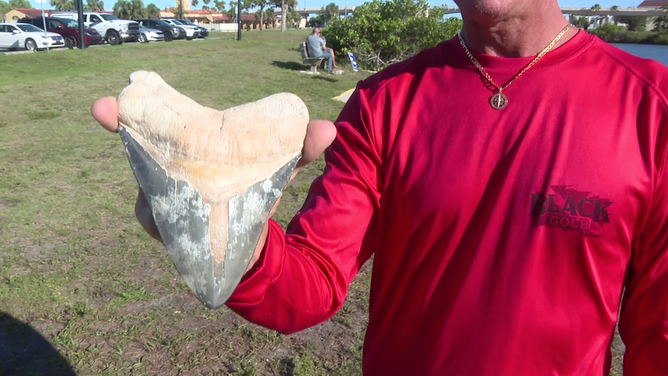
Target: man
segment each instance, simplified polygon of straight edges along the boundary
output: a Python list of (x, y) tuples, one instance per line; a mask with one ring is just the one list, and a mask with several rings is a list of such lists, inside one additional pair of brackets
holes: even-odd
[(323, 57), (328, 59), (328, 66), (327, 70), (329, 74), (336, 73), (338, 70), (336, 66), (335, 59), (335, 55), (333, 49), (327, 47), (324, 37), (322, 37), (321, 33), (320, 28), (316, 26), (311, 33), (307, 38), (306, 42), (309, 56), (314, 57)]
[[(285, 233), (274, 221), (269, 223), (246, 276), (227, 304), (231, 309), (251, 321), (288, 334), (327, 320), (342, 306), (350, 281), (365, 261), (374, 254), (368, 325), (362, 363), (365, 375), (603, 375), (609, 373), (611, 343), (622, 296), (620, 332), (626, 346), (624, 365), (626, 375), (668, 375), (668, 116), (668, 69), (658, 63), (631, 56), (566, 23), (556, 0), (457, 0), (464, 23), (461, 35), (360, 82), (335, 123), (312, 121), (305, 143), (303, 164), (313, 160), (327, 145), (325, 173), (313, 183), (306, 202)], [(94, 117), (108, 129), (115, 130), (117, 110), (113, 98), (100, 100), (92, 107)], [(137, 206), (144, 228), (152, 227), (141, 196)]]

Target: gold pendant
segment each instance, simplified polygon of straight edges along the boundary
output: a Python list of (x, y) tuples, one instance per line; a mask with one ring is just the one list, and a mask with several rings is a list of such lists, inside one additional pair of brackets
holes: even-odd
[(508, 99), (505, 95), (500, 92), (499, 92), (490, 97), (490, 98), (489, 102), (493, 109), (500, 110), (506, 107), (508, 103)]

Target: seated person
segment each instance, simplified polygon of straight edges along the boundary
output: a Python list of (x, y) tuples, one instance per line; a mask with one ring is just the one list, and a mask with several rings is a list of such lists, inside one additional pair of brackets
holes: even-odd
[(308, 36), (306, 41), (307, 45), (307, 52), (310, 57), (323, 57), (328, 59), (328, 67), (327, 69), (328, 73), (334, 73), (338, 71), (335, 61), (335, 57), (333, 49), (326, 47), (325, 39), (321, 36), (320, 27), (314, 27), (312, 34)]

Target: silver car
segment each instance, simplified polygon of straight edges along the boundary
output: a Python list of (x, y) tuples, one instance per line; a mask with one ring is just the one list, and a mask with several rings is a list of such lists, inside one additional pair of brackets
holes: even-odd
[(165, 37), (164, 38), (164, 33), (160, 30), (149, 28), (139, 24), (139, 30), (140, 34), (137, 40), (141, 43), (147, 43), (151, 41), (164, 41)]

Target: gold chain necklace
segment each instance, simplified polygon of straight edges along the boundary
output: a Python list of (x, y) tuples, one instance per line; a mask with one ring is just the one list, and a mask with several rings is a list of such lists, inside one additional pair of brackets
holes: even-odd
[(496, 88), (496, 93), (491, 96), (489, 100), (490, 105), (495, 109), (498, 110), (505, 108), (508, 103), (508, 99), (506, 95), (501, 92), (507, 88), (517, 79), (538, 62), (546, 53), (550, 51), (562, 36), (569, 30), (572, 25), (569, 23), (564, 27), (556, 37), (552, 40), (550, 44), (543, 49), (537, 56), (503, 86), (498, 86), (484, 68), (470, 52), (463, 39), (460, 32), (457, 34), (461, 45), (472, 62), (488, 82)]

